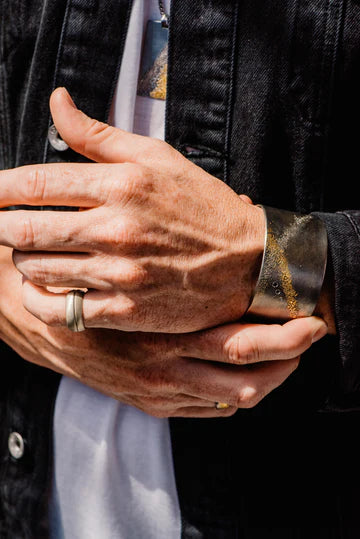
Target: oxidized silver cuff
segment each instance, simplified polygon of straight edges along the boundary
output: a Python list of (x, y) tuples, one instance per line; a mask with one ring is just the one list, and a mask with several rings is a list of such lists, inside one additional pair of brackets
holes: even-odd
[(323, 283), (326, 269), (328, 244), (326, 227), (320, 219), (313, 215), (306, 215), (264, 206), (261, 206), (264, 212), (266, 221), (265, 245), (262, 263), (259, 276), (251, 303), (247, 313), (254, 315), (273, 319), (286, 320), (312, 315), (318, 301)]

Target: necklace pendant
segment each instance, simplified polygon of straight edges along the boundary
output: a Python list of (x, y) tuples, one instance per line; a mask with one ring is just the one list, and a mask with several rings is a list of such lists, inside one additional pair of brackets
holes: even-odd
[(137, 95), (147, 97), (155, 99), (166, 100), (167, 80), (167, 71), (168, 41), (169, 31), (168, 27), (163, 25), (164, 21), (148, 21), (144, 40), (142, 61), (141, 63)]

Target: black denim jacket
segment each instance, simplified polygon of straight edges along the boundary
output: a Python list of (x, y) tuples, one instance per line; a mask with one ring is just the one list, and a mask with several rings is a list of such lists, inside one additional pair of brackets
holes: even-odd
[[(326, 223), (330, 245), (330, 256), (335, 276), (337, 337), (326, 337), (303, 356), (299, 369), (281, 386), (252, 410), (240, 410), (232, 419), (204, 420), (170, 420), (174, 461), (185, 538), (359, 538), (360, 522), (357, 509), (360, 496), (360, 445), (357, 439), (360, 405), (360, 204), (355, 192), (358, 181), (360, 106), (360, 1), (349, 0), (172, 0), (166, 139), (189, 158), (231, 186), (237, 193), (247, 193), (257, 203), (304, 212), (316, 212)], [(33, 163), (84, 160), (70, 151), (59, 154), (47, 144), (47, 131), (50, 121), (48, 99), (53, 88), (66, 85), (78, 106), (93, 117), (107, 120), (120, 65), (132, 0), (0, 0), (0, 169)], [(52, 417), (59, 375), (23, 361), (15, 352), (1, 342), (0, 411), (0, 535), (7, 539), (47, 537), (47, 495), (51, 478), (51, 443)], [(25, 442), (24, 456), (16, 461), (8, 452), (8, 435), (19, 431)]]

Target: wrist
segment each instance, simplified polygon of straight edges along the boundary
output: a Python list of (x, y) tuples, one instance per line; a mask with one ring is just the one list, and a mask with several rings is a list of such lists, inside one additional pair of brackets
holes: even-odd
[(249, 301), (254, 295), (259, 276), (260, 274), (266, 240), (266, 221), (264, 213), (261, 207), (252, 205), (249, 209), (250, 213), (249, 219), (251, 224), (248, 226), (249, 236), (249, 249), (251, 262), (250, 267), (250, 294)]

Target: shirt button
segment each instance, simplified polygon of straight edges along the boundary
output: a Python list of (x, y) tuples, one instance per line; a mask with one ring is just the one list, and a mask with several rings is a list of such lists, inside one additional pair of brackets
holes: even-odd
[(18, 433), (17, 432), (13, 432), (9, 435), (8, 442), (8, 448), (11, 456), (16, 459), (20, 459), (24, 455), (25, 447), (24, 441), (22, 436)]
[(49, 127), (48, 134), (48, 139), (51, 146), (56, 150), (60, 152), (66, 151), (69, 147), (64, 140), (61, 139), (57, 130), (54, 124), (53, 124)]

